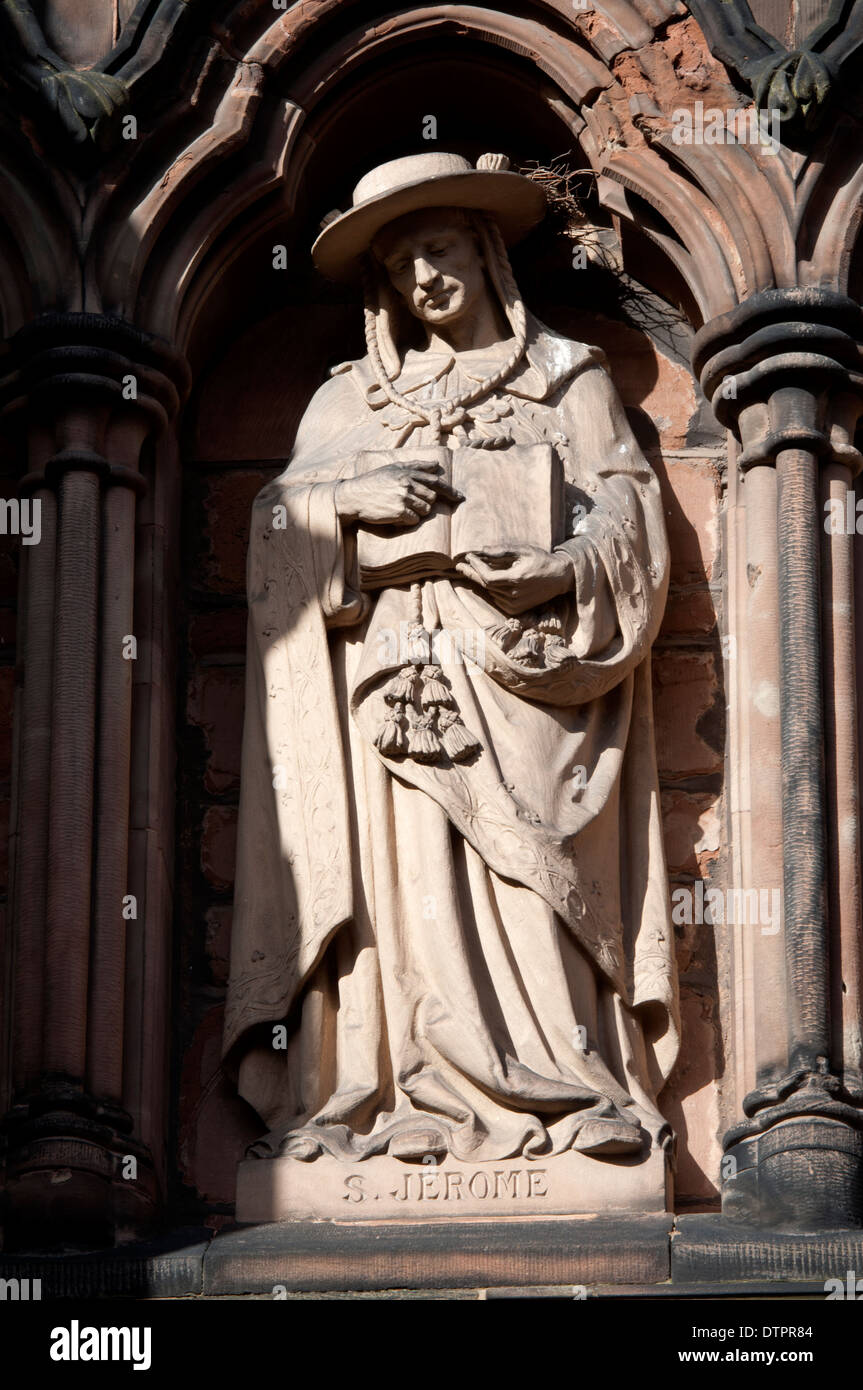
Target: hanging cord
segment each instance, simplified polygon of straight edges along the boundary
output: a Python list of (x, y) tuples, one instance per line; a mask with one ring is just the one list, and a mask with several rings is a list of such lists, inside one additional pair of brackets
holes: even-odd
[[(467, 761), (483, 747), (464, 725), (439, 668), (433, 664), (432, 636), (423, 625), (422, 583), (411, 584), (411, 623), (408, 635), (408, 664), (383, 692), (391, 709), (374, 742), (380, 751), (391, 757), (408, 755), (418, 762), (435, 763), (444, 752), (453, 762)], [(377, 384), (388, 401), (406, 413), (412, 422), (399, 439), (399, 445), (418, 425), (430, 428), (433, 445), (440, 446), (443, 433), (465, 423), (467, 409), (503, 384), (511, 375), (525, 354), (527, 335), (526, 311), (517, 286), (503, 239), (495, 219), (476, 212), (466, 218), (478, 236), (488, 273), (515, 335), (515, 344), (501, 367), (452, 399), (422, 402), (398, 392), (387, 373), (381, 353), (378, 333), (379, 297), (376, 278), (368, 256), (363, 267), (365, 337)], [(420, 677), (419, 710), (411, 698)], [(469, 437), (470, 444), (484, 442)]]

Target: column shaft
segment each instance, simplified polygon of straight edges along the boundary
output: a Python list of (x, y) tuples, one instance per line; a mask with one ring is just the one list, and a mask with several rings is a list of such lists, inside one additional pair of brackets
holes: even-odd
[(829, 982), (829, 941), (826, 909), (825, 816), (820, 626), (820, 570), (819, 461), (813, 453), (802, 449), (780, 450), (776, 460), (779, 551), (780, 661), (783, 697), (781, 717), (783, 809), (784, 921), (788, 991), (788, 1061), (791, 1069), (825, 1070), (830, 1059)]
[(28, 832), (21, 836), (15, 869), (14, 908), (16, 928), (12, 1062), (14, 1094), (19, 1096), (38, 1081), (42, 1063), (45, 910), (47, 895), (47, 855), (51, 758), (51, 716), (56, 547), (56, 500), (50, 489), (40, 488), (32, 495), (41, 505), (41, 544), (27, 548), (24, 578), (26, 599), (23, 644), (25, 675), (21, 715), (22, 721), (18, 786), (18, 815)]
[(122, 1103), (125, 942), (127, 923), (123, 916), (123, 901), (128, 891), (129, 798), (133, 660), (123, 657), (124, 639), (134, 635), (133, 618), (134, 569), (129, 561), (135, 550), (135, 493), (128, 487), (109, 487), (104, 500), (102, 605), (98, 751), (96, 768), (97, 802), (94, 908), (89, 996), (87, 1058), (87, 1086), (92, 1093)]
[(48, 902), (46, 932), (44, 1043), (44, 1062), (47, 1072), (83, 1082), (85, 1071), (87, 1002), (89, 960), (97, 673), (100, 506), (100, 478), (95, 472), (76, 471), (65, 474), (61, 483), (60, 530), (56, 588), (55, 655), (49, 825)]

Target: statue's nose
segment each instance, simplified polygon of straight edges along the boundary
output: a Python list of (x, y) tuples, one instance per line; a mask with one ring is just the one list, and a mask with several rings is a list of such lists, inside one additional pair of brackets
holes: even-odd
[(438, 270), (423, 258), (418, 258), (415, 262), (415, 276), (417, 284), (421, 286), (427, 286), (434, 282), (438, 275)]

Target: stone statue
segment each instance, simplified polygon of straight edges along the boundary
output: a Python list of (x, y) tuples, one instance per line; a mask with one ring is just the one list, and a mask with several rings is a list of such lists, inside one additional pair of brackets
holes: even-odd
[[(352, 209), (329, 219), (312, 252), (326, 275), (364, 282), (367, 356), (338, 366), (308, 405), (287, 469), (255, 499), (248, 576), (250, 620), (236, 894), (225, 1049), (241, 1090), (269, 1130), (242, 1166), (259, 1185), (276, 1159), (309, 1184), (335, 1170), (344, 1200), (370, 1195), (361, 1177), (385, 1157), (391, 1177), (412, 1163), (463, 1171), (474, 1196), (515, 1164), (528, 1173), (522, 1195), (546, 1192), (530, 1165), (576, 1156), (580, 1178), (666, 1153), (671, 1137), (656, 1100), (677, 1053), (676, 987), (654, 747), (649, 657), (667, 594), (668, 558), (659, 483), (635, 441), (599, 350), (552, 333), (524, 308), (505, 249), (544, 216), (544, 193), (495, 154), (477, 162), (439, 153), (402, 158), (372, 170), (355, 189)], [(271, 1196), (264, 1204), (246, 1199), (240, 1220), (298, 1213)], [(486, 488), (469, 524), (457, 521), (476, 489)]]

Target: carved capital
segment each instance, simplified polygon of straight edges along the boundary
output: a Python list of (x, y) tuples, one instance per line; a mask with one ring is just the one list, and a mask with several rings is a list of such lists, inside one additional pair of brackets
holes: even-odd
[(822, 124), (845, 70), (857, 55), (863, 35), (863, 2), (859, 0), (831, 0), (826, 16), (792, 51), (777, 38), (756, 23), (747, 0), (689, 0), (689, 7), (701, 26), (712, 53), (751, 91), (759, 108), (778, 112), (786, 142), (803, 139)]
[(0, 0), (0, 73), (30, 99), (45, 125), (67, 143), (67, 152), (75, 154), (77, 159), (92, 160), (94, 148), (104, 148), (116, 140), (119, 123), (116, 117), (129, 106), (135, 83), (163, 64), (187, 31), (194, 15), (204, 9), (199, 0), (159, 0), (155, 5), (138, 6), (109, 53), (93, 66), (78, 69), (51, 47), (28, 0)]
[(863, 410), (863, 314), (856, 303), (834, 292), (812, 289), (766, 290), (704, 326), (694, 341), (693, 363), (704, 392), (720, 422), (735, 433), (740, 443), (739, 465), (744, 471), (756, 464), (774, 464), (780, 451), (794, 447), (809, 450), (824, 461), (843, 462), (856, 474), (863, 462), (852, 441), (857, 418)]
[(36, 411), (41, 421), (51, 421), (57, 437), (57, 451), (41, 471), (27, 475), (22, 481), (22, 491), (55, 484), (64, 474), (77, 469), (95, 473), (105, 481), (141, 489), (142, 482), (134, 470), (108, 458), (111, 423), (122, 413), (140, 445), (149, 434), (161, 434), (175, 417), (189, 389), (190, 377), (187, 363), (167, 345), (115, 317), (87, 314), (54, 314), (40, 317), (24, 327), (10, 343), (5, 372), (0, 377), (0, 414), (27, 417)]

